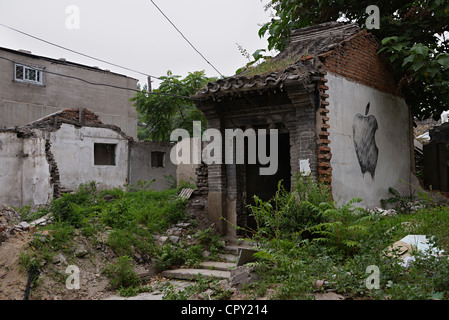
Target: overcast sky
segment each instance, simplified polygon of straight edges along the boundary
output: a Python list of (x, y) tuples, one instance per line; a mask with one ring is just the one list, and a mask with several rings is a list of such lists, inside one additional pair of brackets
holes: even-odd
[[(205, 70), (207, 76), (219, 76), (217, 72), (189, 45), (149, 0), (0, 0), (0, 23), (4, 24), (56, 44), (123, 66), (156, 76), (163, 76), (169, 69), (175, 74), (184, 76), (193, 71)], [(225, 76), (234, 75), (236, 70), (248, 62), (241, 54), (236, 44), (237, 42), (251, 54), (257, 49), (267, 47), (267, 40), (258, 36), (260, 25), (270, 20), (270, 13), (263, 10), (267, 0), (153, 0), (159, 7), (183, 33), (196, 48)], [(29, 50), (34, 54), (46, 56), (57, 59), (62, 57), (70, 61), (111, 70), (146, 82), (147, 77), (112, 66), (57, 48), (0, 26), (0, 47)], [(75, 9), (79, 9), (79, 26), (76, 19)], [(157, 88), (158, 82), (152, 85)]]

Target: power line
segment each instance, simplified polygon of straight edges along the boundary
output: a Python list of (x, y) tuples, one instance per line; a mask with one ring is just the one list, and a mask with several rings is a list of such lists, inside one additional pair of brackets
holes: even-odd
[(150, 0), (152, 3), (160, 12), (169, 22), (176, 30), (186, 41), (207, 63), (219, 74), (220, 74), (220, 76), (224, 77), (222, 73), (211, 63), (206, 59), (202, 53), (198, 50), (196, 48), (184, 35), (176, 26), (168, 17), (156, 4), (153, 0)]
[(34, 39), (45, 43), (59, 48), (85, 57), (104, 63), (110, 65), (126, 70), (140, 74), (149, 77), (157, 79), (163, 81), (167, 81), (175, 85), (183, 85), (171, 81), (166, 79), (152, 75), (136, 70), (129, 68), (110, 62), (85, 54), (57, 44), (51, 42), (30, 34), (17, 29), (6, 25), (0, 22), (0, 26), (19, 33), (25, 35)]
[[(190, 97), (172, 94), (160, 92), (153, 92), (143, 91), (135, 89), (107, 84), (101, 83), (97, 83), (93, 82), (80, 78), (68, 75), (66, 75), (41, 69), (36, 69), (32, 67), (29, 68), (36, 70), (37, 70), (42, 72), (68, 78), (77, 80), (92, 85), (108, 87), (125, 90), (137, 92), (145, 94), (154, 95), (162, 95), (180, 98), (192, 100), (191, 99)], [(15, 63), (15, 61), (5, 57), (0, 57), (0, 59), (6, 60)]]
[(137, 73), (143, 75), (147, 76), (151, 76), (151, 75), (132, 69), (118, 65), (119, 64), (112, 63), (95, 57), (79, 52), (65, 47), (51, 42), (30, 34), (22, 31), (15, 28), (10, 27), (1, 23), (0, 22), (0, 26), (14, 31), (35, 39), (51, 45), (57, 47), (61, 49), (66, 50), (79, 55), (95, 60), (114, 66), (120, 68)]

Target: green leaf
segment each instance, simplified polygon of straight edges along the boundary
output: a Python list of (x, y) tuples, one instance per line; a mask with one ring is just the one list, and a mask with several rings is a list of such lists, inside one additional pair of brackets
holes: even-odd
[(419, 70), (420, 69), (425, 66), (425, 62), (421, 61), (418, 62), (413, 64), (411, 67), (415, 72)]
[(442, 57), (437, 60), (439, 64), (443, 66), (444, 70), (445, 70), (449, 69), (449, 55), (446, 55)]
[(414, 55), (410, 55), (404, 59), (403, 62), (402, 66), (404, 67), (405, 65), (414, 61), (415, 56)]
[(389, 60), (391, 61), (389, 62), (394, 62), (399, 56), (397, 54), (393, 54), (395, 55), (390, 56)]
[(252, 55), (255, 60), (256, 61), (260, 60), (259, 59), (263, 57), (263, 54), (262, 56), (261, 52), (265, 52), (267, 50), (263, 49), (259, 49), (255, 51)]
[(415, 52), (416, 54), (423, 55), (428, 55), (429, 48), (426, 46), (422, 44), (418, 43), (419, 44), (415, 44), (411, 49), (411, 51)]
[(384, 46), (386, 44), (393, 41), (397, 41), (398, 39), (398, 37), (396, 36), (389, 36), (391, 37), (387, 37), (385, 38), (381, 41)]

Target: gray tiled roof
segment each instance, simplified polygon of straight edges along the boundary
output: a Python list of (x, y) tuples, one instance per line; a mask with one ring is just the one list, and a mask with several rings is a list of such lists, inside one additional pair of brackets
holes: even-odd
[(290, 41), (290, 43), (285, 50), (272, 59), (273, 63), (291, 57), (297, 56), (299, 59), (280, 71), (252, 76), (245, 76), (245, 73), (239, 74), (209, 83), (192, 97), (194, 100), (198, 100), (223, 95), (230, 95), (273, 88), (282, 88), (284, 84), (290, 81), (300, 81), (304, 83), (308, 81), (311, 76), (317, 73), (317, 65), (313, 59), (308, 59), (310, 56), (315, 57), (333, 49), (346, 39), (361, 31), (361, 30), (356, 24), (346, 24), (335, 22), (329, 22), (292, 31)]

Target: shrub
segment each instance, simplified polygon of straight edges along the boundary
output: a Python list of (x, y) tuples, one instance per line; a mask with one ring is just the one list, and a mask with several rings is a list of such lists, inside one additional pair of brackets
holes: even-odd
[(297, 237), (298, 235), (303, 239), (311, 238), (312, 234), (308, 230), (313, 226), (323, 222), (322, 212), (314, 209), (320, 204), (330, 200), (330, 194), (327, 187), (316, 182), (307, 176), (295, 176), (295, 189), (289, 192), (282, 185), (282, 181), (279, 181), (278, 186), (275, 196), (270, 201), (264, 201), (257, 196), (254, 196), (255, 204), (248, 206), (256, 221), (257, 226), (256, 237), (271, 237), (275, 238), (286, 237)]
[(107, 265), (104, 271), (109, 279), (111, 288), (116, 289), (121, 287), (125, 288), (138, 286), (141, 282), (139, 277), (134, 270), (132, 263), (132, 259), (128, 256), (123, 256), (118, 258), (117, 262)]

